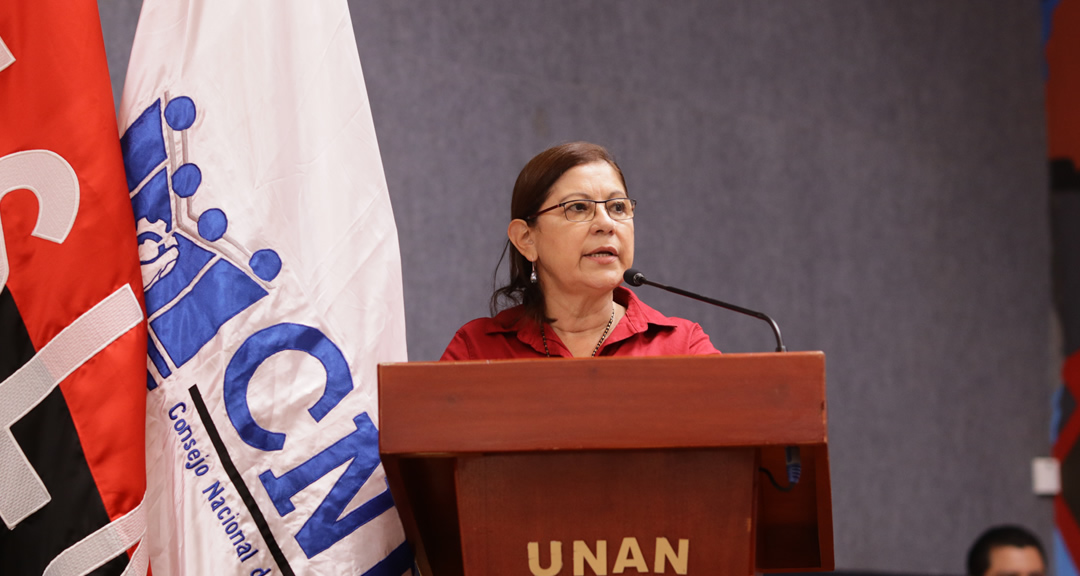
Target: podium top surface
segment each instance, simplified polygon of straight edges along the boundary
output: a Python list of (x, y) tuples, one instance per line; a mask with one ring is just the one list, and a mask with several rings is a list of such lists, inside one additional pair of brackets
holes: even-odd
[(827, 444), (825, 357), (821, 351), (672, 357), (632, 357), (451, 362), (426, 362), (379, 365), (380, 452), (400, 455), (442, 453), (506, 452), (549, 450), (653, 449)]

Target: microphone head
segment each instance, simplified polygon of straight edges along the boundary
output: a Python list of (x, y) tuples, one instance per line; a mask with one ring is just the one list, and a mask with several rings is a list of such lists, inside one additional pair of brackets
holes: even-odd
[(625, 282), (630, 285), (635, 287), (643, 285), (646, 279), (642, 273), (636, 269), (630, 268), (625, 271), (623, 277)]

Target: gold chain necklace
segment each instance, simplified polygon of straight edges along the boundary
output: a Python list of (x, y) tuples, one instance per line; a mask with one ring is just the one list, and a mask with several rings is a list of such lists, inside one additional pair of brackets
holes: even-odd
[[(615, 306), (613, 302), (611, 315), (605, 329), (590, 356), (595, 357), (605, 339), (608, 335), (613, 323), (615, 312)], [(541, 326), (541, 333), (545, 354), (546, 357), (550, 357), (550, 354), (546, 337), (546, 333), (542, 323)]]

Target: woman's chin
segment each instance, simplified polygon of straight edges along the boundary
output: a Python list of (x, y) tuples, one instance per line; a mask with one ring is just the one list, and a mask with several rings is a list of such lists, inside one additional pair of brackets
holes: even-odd
[(587, 274), (581, 274), (562, 282), (557, 281), (547, 282), (542, 279), (543, 290), (550, 296), (556, 293), (563, 293), (568, 296), (582, 296), (599, 297), (612, 292), (623, 282), (621, 267), (613, 267), (609, 270), (593, 271)]
[(589, 284), (591, 290), (600, 293), (609, 293), (619, 286), (623, 281), (621, 272), (612, 272), (612, 273), (600, 275), (591, 282)]

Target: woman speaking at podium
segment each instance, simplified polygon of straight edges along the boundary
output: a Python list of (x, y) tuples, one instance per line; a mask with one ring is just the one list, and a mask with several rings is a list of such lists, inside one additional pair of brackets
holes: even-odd
[[(689, 355), (718, 353), (699, 325), (684, 319), (666, 317), (640, 301), (632, 291), (621, 286), (624, 272), (633, 264), (635, 200), (629, 199), (623, 174), (609, 152), (599, 145), (574, 141), (545, 150), (528, 162), (519, 174), (513, 190), (507, 248), (510, 254), (510, 282), (494, 292), (491, 299), (492, 317), (473, 320), (459, 329), (443, 354), (441, 360), (466, 360), (556, 357)], [(505, 301), (515, 306), (497, 312)]]

